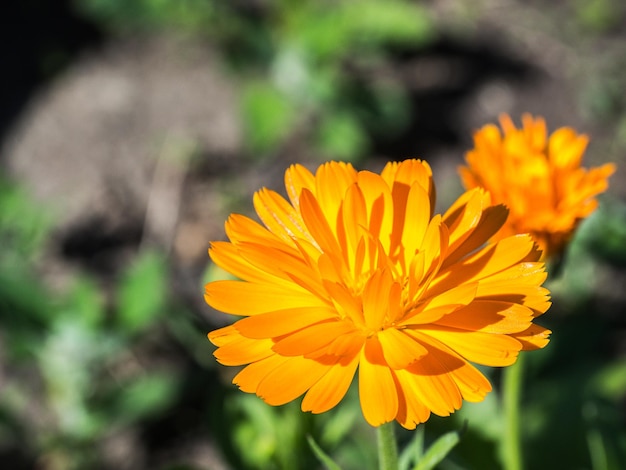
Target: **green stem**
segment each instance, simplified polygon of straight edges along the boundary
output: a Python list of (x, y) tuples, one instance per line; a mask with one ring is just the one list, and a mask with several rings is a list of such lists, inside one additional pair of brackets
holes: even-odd
[(379, 460), (379, 470), (398, 470), (398, 455), (394, 429), (395, 422), (392, 421), (377, 427), (377, 436)]
[(523, 470), (523, 457), (520, 430), (520, 406), (522, 385), (524, 369), (524, 355), (520, 354), (515, 364), (505, 369), (503, 373), (503, 399), (505, 423), (505, 431), (503, 436), (502, 449), (502, 456), (505, 470)]

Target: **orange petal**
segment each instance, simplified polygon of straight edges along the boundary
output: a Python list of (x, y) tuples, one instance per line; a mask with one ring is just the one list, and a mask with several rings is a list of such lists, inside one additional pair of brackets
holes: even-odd
[(446, 258), (442, 266), (443, 269), (452, 264), (469, 255), (482, 246), (499, 231), (505, 222), (508, 216), (508, 209), (502, 205), (485, 207), (482, 211), (481, 216), (476, 226), (466, 233), (467, 236), (457, 239), (455, 245), (446, 252)]
[(217, 349), (214, 353), (214, 355), (219, 363), (226, 366), (236, 366), (243, 365), (258, 361), (266, 358), (274, 353), (272, 350), (273, 342), (269, 340), (251, 340), (243, 337), (240, 341), (230, 343)]
[(272, 348), (273, 342), (269, 340), (254, 340), (243, 337), (232, 325), (210, 332), (208, 335), (209, 340), (219, 348), (213, 354), (221, 364), (230, 366), (247, 364), (253, 362), (263, 359), (273, 354)]
[(237, 385), (238, 385), (241, 390), (248, 393), (255, 393), (260, 382), (271, 372), (275, 369), (279, 368), (289, 360), (288, 358), (275, 354), (256, 362), (252, 363), (244, 368), (234, 377), (232, 382)]
[[(404, 266), (409, 267), (411, 261), (421, 247), (430, 221), (430, 216), (429, 197), (425, 190), (419, 184), (415, 183), (411, 187), (408, 193), (406, 202), (405, 211), (397, 216), (404, 220), (404, 224), (400, 240), (401, 245), (404, 249)], [(403, 209), (399, 207), (394, 207), (394, 211)]]
[[(476, 295), (478, 283), (470, 283), (472, 284), (461, 285), (426, 300), (414, 310), (407, 313), (400, 324), (405, 325), (427, 324), (438, 320), (443, 316), (450, 313), (463, 306), (470, 304), (474, 299)], [(425, 295), (428, 296), (428, 290)]]
[(280, 249), (289, 250), (291, 247), (283, 240), (263, 226), (257, 222), (245, 216), (238, 214), (231, 214), (225, 224), (225, 230), (228, 237), (235, 246), (241, 242), (250, 242), (259, 243)]
[(280, 340), (274, 345), (273, 350), (281, 355), (290, 356), (296, 356), (309, 354), (317, 351), (327, 346), (336, 338), (347, 333), (355, 331), (355, 327), (352, 323), (344, 321), (328, 321), (309, 326), (303, 329), (289, 335)]
[(432, 325), (420, 328), (419, 332), (437, 340), (447, 346), (467, 360), (483, 365), (494, 366), (505, 366), (512, 365), (516, 360), (519, 352), (522, 348), (521, 343), (514, 338), (506, 335), (484, 333), (482, 332), (471, 332), (464, 330), (455, 330), (448, 327), (440, 327)]
[(364, 196), (356, 182), (348, 188), (340, 211), (341, 219), (338, 218), (338, 233), (344, 234), (345, 243), (344, 244), (344, 255), (351, 270), (354, 270), (356, 251), (364, 229), (367, 225), (367, 213)]
[(430, 415), (430, 409), (422, 403), (412, 391), (413, 387), (412, 383), (408, 383), (406, 372), (402, 371), (399, 375), (396, 370), (395, 374), (397, 382), (397, 387), (399, 391), (399, 409), (395, 419), (405, 428), (411, 430), (415, 429), (417, 425), (427, 421)]
[(291, 243), (292, 239), (297, 238), (312, 239), (306, 228), (298, 212), (281, 196), (276, 192), (266, 189), (262, 189), (254, 194), (253, 203), (256, 211), (260, 218), (268, 229), (287, 243)]
[[(322, 252), (341, 254), (341, 250), (335, 237), (335, 233), (329, 224), (329, 220), (325, 218), (325, 216), (315, 196), (308, 189), (303, 189), (300, 198), (300, 208), (304, 222), (316, 243), (320, 248)], [(330, 220), (336, 220), (336, 217)]]
[(242, 280), (254, 282), (261, 282), (265, 281), (272, 275), (251, 264), (241, 257), (236, 247), (230, 242), (212, 242), (209, 252), (210, 257), (215, 264), (236, 277)]
[(366, 421), (374, 427), (392, 421), (398, 412), (398, 395), (394, 379), (391, 372), (384, 359), (381, 346), (376, 337), (371, 337), (366, 343), (361, 355), (359, 367), (359, 392), (361, 408)]
[[(432, 357), (433, 361), (436, 359), (438, 365), (455, 383), (463, 399), (475, 402), (481, 401), (492, 388), (488, 380), (472, 365), (452, 350), (445, 345), (434, 343), (426, 344), (427, 348)], [(460, 405), (458, 401), (452, 406)]]
[(268, 273), (284, 280), (288, 283), (295, 283), (307, 290), (324, 299), (327, 295), (324, 290), (318, 273), (308, 265), (301, 256), (293, 256), (281, 250), (277, 250), (266, 246), (246, 242), (238, 245), (238, 250), (242, 258), (246, 261)]
[(329, 305), (318, 297), (294, 284), (289, 287), (270, 283), (262, 284), (228, 280), (208, 283), (205, 287), (205, 301), (215, 309), (227, 313), (244, 316), (254, 315), (279, 310), (302, 307), (325, 307)]
[(523, 261), (534, 252), (534, 242), (529, 235), (517, 235), (501, 240), (494, 244), (489, 245), (473, 255), (440, 271), (428, 290), (434, 295), (447, 290), (454, 286), (482, 279), (507, 269)]
[(234, 326), (241, 334), (249, 338), (273, 338), (287, 334), (319, 322), (330, 320), (337, 317), (337, 313), (332, 308), (308, 307), (301, 307), (299, 308), (280, 310), (261, 314), (245, 318), (236, 322)]
[(573, 169), (580, 166), (582, 158), (588, 144), (588, 140), (587, 136), (579, 135), (572, 129), (567, 127), (563, 127), (552, 133), (549, 140), (548, 157), (552, 165), (558, 168), (564, 168)]
[[(316, 188), (314, 192), (309, 191), (319, 203), (320, 212), (324, 214), (324, 219), (334, 225), (342, 201), (345, 195), (347, 188), (356, 182), (357, 173), (351, 164), (342, 162), (327, 162), (319, 167), (315, 175), (316, 181)], [(300, 201), (301, 209), (302, 211), (302, 201)]]
[(294, 208), (299, 212), (299, 195), (303, 188), (307, 188), (311, 191), (315, 191), (315, 176), (306, 168), (299, 164), (294, 164), (289, 167), (285, 173), (285, 186), (287, 193)]
[(207, 338), (216, 346), (221, 346), (237, 340), (241, 337), (241, 334), (235, 329), (233, 325), (228, 325), (230, 326), (223, 327), (208, 333)]
[(457, 200), (443, 216), (443, 220), (449, 229), (449, 244), (450, 252), (454, 250), (468, 237), (471, 232), (478, 224), (482, 216), (483, 209), (489, 206), (490, 198), (480, 187), (467, 192), (458, 199), (463, 203), (461, 205)]
[(267, 374), (260, 382), (256, 390), (257, 395), (270, 405), (277, 406), (287, 403), (297, 398), (305, 392), (330, 370), (330, 365), (320, 363), (316, 361), (300, 357), (292, 357), (284, 363)]
[(377, 174), (367, 171), (360, 171), (357, 176), (357, 183), (363, 194), (368, 216), (368, 232), (375, 238), (381, 241), (384, 247), (388, 252), (393, 223), (393, 207), (392, 196), (389, 185)]
[(330, 343), (328, 347), (324, 349), (324, 354), (332, 356), (348, 357), (352, 357), (360, 351), (364, 344), (366, 337), (363, 332), (358, 330), (341, 335), (336, 338)]
[(496, 333), (500, 334), (517, 333), (526, 330), (534, 318), (534, 314), (532, 310), (517, 303), (492, 300), (475, 300), (474, 302), (447, 315), (436, 321), (436, 324), (471, 331), (482, 331), (488, 333)]
[(363, 290), (362, 296), (363, 300), (363, 311), (366, 327), (375, 330), (381, 329), (389, 309), (388, 297), (393, 281), (391, 275), (388, 270), (376, 271), (373, 276), (369, 278)]
[(551, 331), (536, 324), (531, 324), (526, 330), (512, 335), (516, 339), (522, 344), (523, 350), (531, 350), (540, 349), (544, 347), (548, 344)]
[(382, 347), (384, 357), (386, 361), (392, 369), (403, 369), (429, 352), (424, 347), (412, 337), (408, 336), (400, 330), (393, 328), (388, 328), (378, 333), (378, 338)]
[(327, 373), (314, 384), (310, 387), (303, 400), (301, 406), (302, 411), (310, 411), (313, 413), (322, 413), (332, 408), (338, 404), (345, 395), (348, 390), (354, 376), (357, 367), (359, 363), (360, 354), (357, 354), (348, 361), (343, 361), (331, 366)]
[(427, 355), (408, 369), (404, 369), (395, 371), (406, 397), (413, 397), (416, 402), (422, 404), (432, 412), (440, 416), (448, 416), (461, 406), (461, 397), (457, 386), (453, 380), (441, 368), (434, 357)]

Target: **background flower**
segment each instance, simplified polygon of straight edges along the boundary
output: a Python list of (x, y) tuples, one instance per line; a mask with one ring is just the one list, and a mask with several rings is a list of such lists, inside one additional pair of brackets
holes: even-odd
[(587, 169), (580, 166), (588, 141), (587, 136), (578, 134), (569, 127), (559, 128), (548, 137), (544, 119), (526, 114), (522, 118), (522, 129), (516, 128), (508, 115), (501, 115), (500, 120), (502, 132), (494, 125), (486, 125), (474, 135), (475, 147), (466, 154), (467, 167), (460, 167), (460, 174), (466, 189), (482, 187), (490, 191), (495, 201), (506, 205), (511, 211), (506, 223), (498, 238), (518, 233), (531, 233), (543, 251), (546, 258), (560, 253), (580, 222), (594, 211), (598, 204), (595, 196), (607, 190), (609, 177), (615, 170), (615, 165), (609, 163), (597, 168)]
[(284, 178), (289, 201), (267, 188), (255, 193), (254, 206), (264, 226), (242, 215), (231, 215), (225, 226), (230, 242), (213, 242), (209, 253), (215, 263), (240, 279), (207, 283), (205, 299), (211, 306), (226, 313), (248, 317), (209, 334), (218, 361), (226, 365), (248, 365), (232, 380), (245, 392), (255, 393), (271, 405), (282, 405), (304, 394), (302, 410), (320, 413), (329, 410), (343, 398), (358, 368), (360, 403), (366, 421), (375, 426), (394, 420), (411, 429), (434, 413), (445, 417), (461, 406), (462, 400), (479, 401), (492, 389), (488, 381), (469, 361), (490, 366), (513, 365), (520, 350), (540, 348), (547, 344), (549, 331), (531, 322), (549, 308), (548, 291), (540, 286), (546, 276), (537, 248), (528, 234), (515, 236), (484, 246), (506, 220), (507, 212), (503, 206), (492, 206), (489, 194), (478, 188), (463, 194), (444, 215), (433, 215), (435, 193), (430, 167), (419, 159), (387, 164), (380, 175), (365, 171), (358, 172), (349, 164), (331, 162), (320, 166), (315, 175), (297, 164), (288, 169)]

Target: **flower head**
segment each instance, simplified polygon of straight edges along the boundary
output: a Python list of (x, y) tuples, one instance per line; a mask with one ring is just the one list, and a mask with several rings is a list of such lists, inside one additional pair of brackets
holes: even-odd
[(232, 215), (225, 224), (230, 242), (214, 242), (209, 251), (214, 262), (240, 279), (207, 283), (204, 299), (217, 310), (246, 317), (209, 334), (209, 339), (218, 347), (214, 354), (222, 365), (245, 366), (233, 380), (244, 392), (255, 393), (271, 405), (282, 405), (303, 395), (302, 410), (321, 414), (341, 402), (357, 371), (361, 407), (366, 421), (375, 426), (394, 420), (409, 430), (428, 419), (431, 412), (445, 417), (461, 406), (463, 400), (481, 401), (491, 389), (489, 382), (470, 362), (491, 366), (513, 365), (520, 350), (540, 348), (547, 344), (549, 331), (532, 322), (549, 308), (548, 291), (541, 286), (546, 276), (539, 252), (529, 235), (519, 235), (484, 245), (506, 220), (507, 212), (503, 206), (492, 206), (489, 195), (480, 188), (465, 192), (443, 216), (433, 214), (435, 192), (430, 167), (419, 159), (387, 164), (381, 174), (356, 170), (349, 164), (330, 162), (320, 166), (315, 175), (298, 164), (286, 170), (285, 183), (289, 201), (267, 188), (255, 193), (254, 206), (263, 225), (241, 215)]
[(482, 187), (491, 192), (494, 202), (506, 204), (510, 213), (505, 225), (497, 236), (502, 237), (518, 233), (530, 233), (537, 242), (546, 257), (560, 254), (580, 222), (594, 211), (598, 204), (595, 196), (607, 189), (609, 176), (615, 171), (615, 165), (609, 164), (587, 170), (581, 167), (581, 161), (589, 139), (566, 127), (560, 128), (547, 137), (545, 120), (526, 114), (522, 117), (523, 128), (517, 129), (507, 114), (500, 117), (502, 132), (494, 125), (486, 125), (474, 135), (475, 148), (466, 154), (467, 167), (460, 167), (460, 174), (466, 188)]

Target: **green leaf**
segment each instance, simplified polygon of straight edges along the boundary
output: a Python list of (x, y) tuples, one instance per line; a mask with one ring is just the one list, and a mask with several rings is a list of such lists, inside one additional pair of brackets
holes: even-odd
[(321, 463), (329, 470), (341, 470), (341, 469), (319, 446), (315, 441), (311, 435), (307, 435), (307, 440), (312, 450)]
[(424, 434), (425, 426), (422, 424), (415, 429), (413, 438), (401, 453), (399, 459), (399, 466), (400, 470), (408, 470), (411, 466), (413, 464), (421, 459), (424, 449)]
[(355, 407), (346, 406), (344, 407), (338, 407), (333, 413), (326, 415), (329, 417), (328, 421), (324, 423), (322, 434), (320, 438), (320, 442), (325, 445), (335, 446), (341, 443), (351, 431), (358, 417), (359, 410)]
[(369, 144), (368, 139), (362, 126), (353, 114), (345, 112), (334, 114), (331, 112), (321, 123), (318, 136), (318, 144), (322, 152), (332, 158), (354, 161), (365, 152)]
[(118, 306), (117, 317), (121, 327), (129, 333), (135, 333), (149, 326), (165, 308), (167, 287), (166, 282), (166, 267), (162, 256), (153, 252), (147, 252), (137, 259), (122, 276), (118, 292)]
[(422, 457), (413, 470), (430, 470), (434, 469), (436, 465), (443, 461), (449, 453), (460, 441), (460, 437), (463, 431), (463, 428), (459, 431), (451, 431), (438, 438), (430, 447)]
[(154, 373), (137, 378), (122, 390), (115, 407), (118, 416), (127, 421), (131, 422), (154, 414), (168, 407), (175, 398), (177, 390), (177, 382), (176, 377), (163, 373)]
[(242, 110), (247, 142), (251, 150), (262, 152), (270, 151), (276, 148), (289, 133), (293, 127), (293, 120), (295, 116), (295, 110), (290, 100), (268, 82), (259, 81), (248, 84), (244, 90), (242, 102)]
[(66, 310), (74, 319), (79, 320), (86, 326), (96, 329), (104, 316), (104, 300), (101, 292), (92, 280), (86, 277), (82, 277), (75, 280), (67, 300), (68, 304)]
[(622, 359), (602, 367), (602, 369), (594, 376), (590, 382), (590, 390), (616, 402), (622, 399), (626, 393), (626, 360)]
[(412, 3), (401, 1), (393, 1), (379, 2), (374, 0), (337, 2), (331, 6), (325, 3), (307, 2), (283, 8), (283, 12), (287, 27), (283, 33), (282, 43), (298, 44), (314, 59), (328, 62), (337, 61), (355, 52), (367, 54), (371, 52), (380, 53), (380, 47), (385, 43), (412, 43), (418, 46), (428, 41), (434, 34), (433, 22), (426, 10)]
[(412, 42), (416, 44), (420, 44), (430, 39), (434, 30), (432, 21), (425, 9), (411, 3), (399, 1), (388, 1), (383, 3), (376, 1), (364, 1), (360, 2), (346, 2), (344, 14), (349, 15), (351, 27), (354, 33), (361, 33), (363, 38), (367, 38), (371, 42)]
[(204, 0), (135, 0), (131, 2), (123, 0), (79, 0), (74, 2), (78, 11), (104, 26), (116, 32), (122, 32), (152, 29), (162, 29), (175, 27), (184, 31), (199, 32), (206, 29), (214, 14), (213, 9), (215, 3)]
[(11, 262), (17, 259), (21, 265), (38, 253), (51, 229), (54, 215), (49, 207), (42, 207), (20, 186), (6, 180), (4, 176), (0, 173), (0, 241), (3, 247), (3, 251), (0, 255), (0, 266), (6, 262)]

